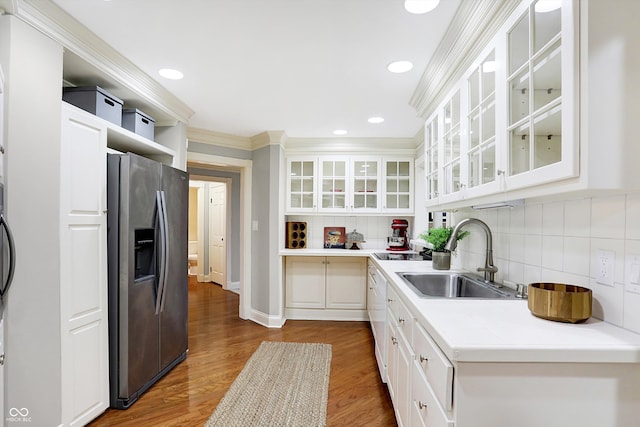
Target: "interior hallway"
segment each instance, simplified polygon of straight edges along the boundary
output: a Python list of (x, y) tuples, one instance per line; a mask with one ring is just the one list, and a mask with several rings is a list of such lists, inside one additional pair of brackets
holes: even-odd
[(89, 426), (202, 426), (210, 415), (246, 362), (262, 341), (320, 342), (332, 344), (332, 355), (327, 422), (327, 426), (396, 426), (391, 402), (386, 387), (380, 380), (373, 351), (373, 340), (368, 322), (289, 321), (280, 329), (269, 329), (238, 318), (239, 295), (210, 283), (197, 283), (194, 276), (189, 276), (189, 353), (186, 360), (171, 371), (149, 390), (127, 411), (109, 409)]

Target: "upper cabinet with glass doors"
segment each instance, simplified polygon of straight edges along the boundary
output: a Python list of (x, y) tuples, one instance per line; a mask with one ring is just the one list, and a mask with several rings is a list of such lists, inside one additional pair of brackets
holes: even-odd
[(575, 0), (539, 0), (531, 2), (523, 1), (457, 84), (453, 86), (451, 93), (425, 123), (425, 145), (426, 198), (429, 205), (443, 204), (551, 182), (578, 176), (577, 93), (577, 49), (576, 45), (577, 21), (574, 8)]
[(287, 158), (287, 213), (321, 213), (342, 214), (374, 213), (378, 214), (391, 213), (413, 214), (413, 158), (400, 157), (348, 156), (329, 156), (309, 157), (301, 156)]
[(301, 158), (299, 159), (288, 159), (287, 163), (288, 165), (287, 169), (288, 173), (287, 178), (287, 211), (292, 212), (314, 212), (316, 209), (316, 160), (313, 158)]
[(406, 159), (384, 159), (384, 195), (383, 210), (387, 212), (400, 213), (413, 213), (413, 178), (414, 174), (413, 167), (413, 161)]
[(505, 168), (506, 188), (511, 189), (552, 181), (577, 175), (577, 140), (575, 110), (577, 110), (575, 84), (578, 79), (574, 71), (576, 51), (573, 41), (576, 35), (573, 20), (572, 1), (538, 0), (521, 8), (509, 23), (506, 33), (506, 83), (508, 94), (507, 129), (507, 163)]

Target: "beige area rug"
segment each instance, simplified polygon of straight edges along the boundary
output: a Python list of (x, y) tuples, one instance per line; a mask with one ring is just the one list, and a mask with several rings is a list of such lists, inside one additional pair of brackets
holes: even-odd
[(242, 427), (267, 426), (289, 427), (298, 426), (303, 427), (326, 426), (326, 415), (331, 356), (331, 344), (307, 343), (270, 342), (264, 341), (248, 361), (204, 426)]

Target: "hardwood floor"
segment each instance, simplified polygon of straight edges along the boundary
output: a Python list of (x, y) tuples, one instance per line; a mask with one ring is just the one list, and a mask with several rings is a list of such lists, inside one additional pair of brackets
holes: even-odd
[(89, 426), (202, 426), (206, 421), (246, 362), (262, 341), (319, 342), (332, 344), (332, 356), (327, 419), (327, 426), (396, 426), (395, 417), (386, 386), (380, 380), (373, 351), (373, 340), (368, 322), (294, 321), (287, 321), (282, 329), (270, 329), (238, 318), (238, 295), (210, 283), (198, 283), (190, 276), (189, 285), (189, 353), (187, 359), (177, 366), (142, 396), (132, 407), (125, 411), (109, 409)]

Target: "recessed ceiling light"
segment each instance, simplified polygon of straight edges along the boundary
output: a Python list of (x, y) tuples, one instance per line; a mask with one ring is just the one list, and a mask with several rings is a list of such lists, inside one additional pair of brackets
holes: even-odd
[(338, 129), (333, 131), (333, 134), (338, 135), (346, 135), (348, 132), (346, 130), (340, 129)]
[(384, 118), (382, 117), (370, 117), (368, 120), (369, 123), (376, 124), (382, 123), (384, 122)]
[(436, 8), (439, 4), (439, 0), (405, 0), (404, 5), (405, 9), (410, 13), (415, 14), (421, 14), (429, 12)]
[(387, 67), (390, 72), (397, 73), (403, 73), (409, 71), (413, 68), (413, 64), (409, 61), (403, 60), (399, 60), (401, 61), (396, 61), (389, 64)]
[(173, 80), (179, 80), (183, 78), (184, 77), (183, 73), (179, 71), (174, 69), (165, 68), (159, 70), (159, 75), (165, 78)]
[(543, 13), (552, 11), (560, 8), (561, 6), (561, 0), (538, 0), (535, 5), (535, 12), (539, 13)]

